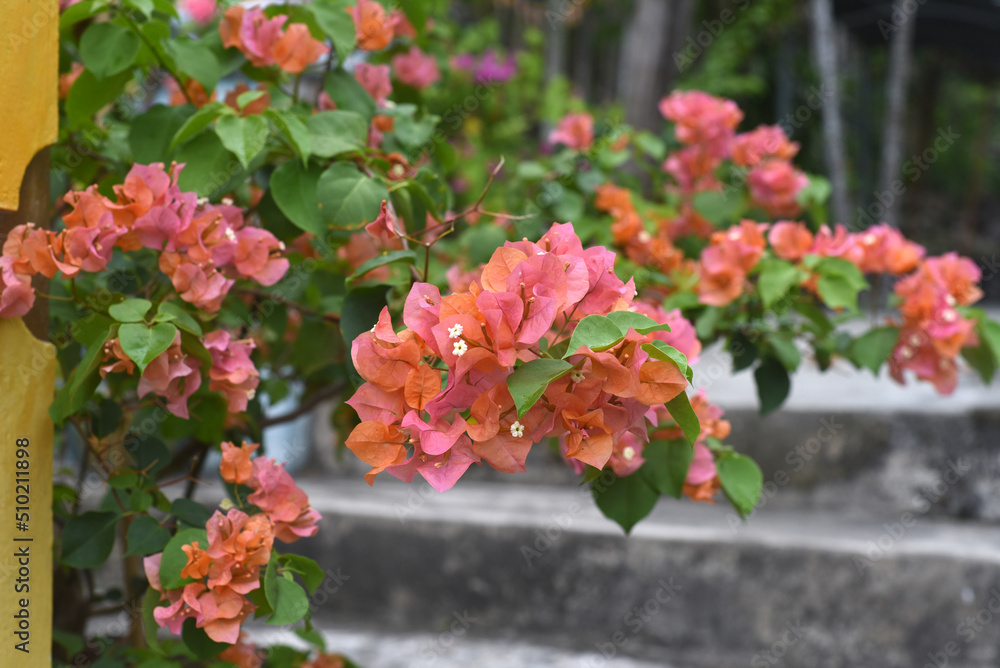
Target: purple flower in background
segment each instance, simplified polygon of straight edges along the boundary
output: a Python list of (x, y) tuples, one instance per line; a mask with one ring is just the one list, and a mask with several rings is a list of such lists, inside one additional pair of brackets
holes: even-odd
[(513, 55), (509, 55), (502, 61), (498, 60), (495, 51), (488, 50), (478, 58), (474, 54), (468, 53), (455, 56), (452, 60), (452, 66), (457, 69), (471, 72), (477, 83), (493, 83), (504, 82), (512, 78), (517, 72), (516, 60)]
[(516, 74), (517, 69), (516, 62), (513, 55), (508, 55), (506, 59), (502, 62), (498, 61), (494, 51), (489, 50), (485, 52), (480, 60), (474, 73), (475, 78), (478, 83), (493, 82), (503, 82), (508, 80)]

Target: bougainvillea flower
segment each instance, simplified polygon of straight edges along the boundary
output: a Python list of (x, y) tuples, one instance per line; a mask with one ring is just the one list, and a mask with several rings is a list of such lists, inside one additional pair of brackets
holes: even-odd
[(261, 8), (257, 7), (248, 9), (241, 5), (235, 5), (227, 9), (219, 25), (219, 32), (224, 46), (238, 48), (256, 68), (275, 64), (274, 48), (282, 36), (282, 28), (289, 17), (281, 15), (268, 19)]
[(253, 443), (249, 444), (245, 442), (238, 447), (231, 442), (225, 442), (221, 444), (222, 456), (220, 467), (220, 473), (223, 480), (233, 484), (245, 484), (250, 480), (253, 469), (251, 458), (252, 453), (259, 448), (259, 444)]
[(561, 119), (554, 130), (549, 134), (548, 141), (553, 144), (560, 143), (571, 149), (581, 151), (587, 150), (592, 146), (594, 137), (594, 119), (589, 113), (570, 113)]
[(810, 250), (813, 244), (813, 235), (803, 223), (787, 221), (779, 221), (772, 226), (768, 234), (768, 240), (775, 254), (782, 259), (794, 262), (801, 260)]
[(659, 109), (662, 115), (675, 123), (675, 134), (678, 140), (685, 144), (692, 145), (697, 144), (702, 145), (709, 154), (721, 157), (727, 153), (735, 128), (743, 118), (743, 114), (734, 102), (699, 91), (675, 91), (659, 102)]
[(371, 470), (365, 474), (365, 480), (372, 486), (375, 476), (389, 466), (403, 463), (406, 459), (407, 450), (404, 444), (406, 437), (404, 432), (398, 427), (377, 421), (365, 421), (356, 426), (346, 441), (347, 447), (362, 461), (372, 466)]
[(384, 106), (388, 98), (392, 94), (391, 71), (389, 65), (375, 65), (367, 63), (360, 63), (355, 67), (354, 77), (375, 101), (377, 106)]
[(35, 293), (31, 285), (29, 277), (15, 272), (12, 267), (13, 261), (7, 257), (0, 257), (0, 317), (5, 318), (21, 317), (30, 311), (34, 304)]
[(797, 216), (801, 211), (801, 205), (796, 201), (797, 194), (809, 184), (808, 177), (802, 172), (794, 168), (790, 162), (777, 159), (768, 159), (752, 169), (747, 177), (747, 181), (754, 204), (761, 207), (771, 216)]
[(733, 162), (737, 165), (745, 167), (754, 167), (761, 163), (765, 158), (778, 158), (786, 161), (791, 160), (799, 151), (799, 143), (790, 141), (781, 126), (761, 126), (752, 131), (736, 135), (732, 140), (731, 149), (731, 155)]
[(347, 10), (352, 16), (355, 25), (357, 46), (365, 51), (377, 51), (385, 48), (391, 43), (394, 36), (394, 30), (399, 20), (398, 15), (387, 15), (384, 7), (374, 0), (358, 0), (357, 4)]
[(376, 239), (383, 242), (388, 242), (400, 236), (397, 230), (397, 218), (384, 199), (381, 205), (379, 214), (376, 219), (365, 226), (365, 230)]
[(392, 69), (396, 77), (400, 82), (418, 89), (425, 88), (437, 82), (440, 78), (440, 71), (437, 61), (434, 57), (424, 53), (417, 46), (411, 46), (408, 52), (395, 55), (392, 60)]
[(151, 361), (144, 370), (138, 384), (138, 394), (140, 398), (152, 393), (167, 399), (167, 410), (175, 415), (184, 419), (189, 419), (187, 400), (201, 385), (200, 363), (193, 357), (185, 354), (181, 349), (181, 337), (179, 331), (170, 347)]
[(290, 25), (282, 36), (273, 46), (273, 52), (276, 64), (283, 70), (292, 74), (299, 74), (309, 65), (315, 62), (322, 56), (329, 52), (329, 48), (320, 41), (313, 38), (307, 26), (301, 23), (295, 23)]
[(252, 91), (247, 84), (243, 82), (239, 82), (235, 87), (226, 94), (224, 101), (226, 105), (240, 113), (241, 116), (247, 116), (260, 114), (270, 107), (270, 96), (266, 84), (258, 84), (256, 91), (262, 93), (257, 98), (249, 102), (241, 109), (239, 106), (239, 97), (243, 94)]
[(194, 21), (202, 25), (207, 25), (214, 17), (217, 7), (216, 0), (183, 0), (181, 4), (182, 8), (189, 14)]

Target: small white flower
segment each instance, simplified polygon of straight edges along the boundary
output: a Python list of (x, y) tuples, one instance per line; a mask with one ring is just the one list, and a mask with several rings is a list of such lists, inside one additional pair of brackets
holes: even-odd
[(958, 317), (957, 313), (954, 309), (950, 309), (950, 308), (943, 311), (941, 315), (942, 320), (947, 323), (951, 323), (956, 321)]
[(636, 454), (634, 447), (630, 446), (625, 447), (622, 452), (622, 457), (627, 461), (631, 461), (635, 458)]
[(877, 236), (873, 233), (869, 232), (862, 237), (862, 240), (864, 244), (869, 246), (873, 245), (878, 241)]
[(465, 341), (459, 340), (454, 343), (453, 354), (460, 357), (466, 353), (468, 349), (468, 346)]
[(376, 322), (376, 325), (373, 326), (370, 331), (371, 333), (375, 333), (376, 332), (377, 324)]
[(910, 359), (915, 355), (912, 349), (906, 346), (902, 346), (899, 352), (900, 355), (905, 361)]
[(231, 241), (234, 242), (238, 239), (235, 233), (232, 228), (227, 227), (225, 233), (226, 238)]
[(221, 203), (226, 206), (230, 206), (233, 205), (233, 199), (229, 197), (225, 197), (221, 199)]
[(196, 200), (196, 205), (200, 207), (202, 207), (208, 204), (210, 200), (206, 197), (201, 197)]
[(736, 241), (740, 240), (742, 236), (742, 230), (738, 228), (734, 228), (727, 233), (727, 237), (731, 240)]
[(456, 339), (460, 337), (464, 332), (464, 328), (462, 324), (458, 323), (448, 329), (449, 334), (449, 338)]
[(946, 303), (950, 306), (954, 306), (956, 304), (956, 300), (955, 297), (949, 294), (950, 295), (946, 295), (945, 299)]
[(256, 394), (255, 389), (252, 388), (247, 391), (247, 396), (248, 400), (253, 400)]
[(578, 383), (584, 380), (584, 374), (582, 370), (578, 369), (574, 369), (570, 374), (570, 380), (574, 383)]
[(524, 426), (518, 421), (516, 421), (510, 425), (510, 432), (513, 437), (518, 438), (523, 437), (524, 431)]
[(638, 236), (638, 240), (643, 243), (648, 243), (652, 238), (648, 231), (642, 230), (644, 231), (639, 232)]
[(913, 334), (910, 338), (911, 345), (915, 347), (919, 347), (923, 342), (923, 337), (919, 334)]

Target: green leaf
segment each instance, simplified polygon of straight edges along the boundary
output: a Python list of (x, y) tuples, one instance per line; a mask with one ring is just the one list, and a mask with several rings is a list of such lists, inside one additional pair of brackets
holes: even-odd
[(158, 323), (150, 327), (140, 323), (127, 323), (120, 327), (118, 336), (123, 352), (136, 363), (140, 371), (144, 371), (147, 365), (159, 355), (167, 350), (173, 342), (177, 332), (177, 327), (170, 323)]
[(197, 658), (205, 660), (217, 657), (221, 652), (230, 647), (230, 644), (217, 642), (211, 639), (207, 634), (204, 629), (197, 627), (197, 622), (195, 618), (191, 617), (184, 620), (182, 628), (182, 639), (185, 645), (194, 653)]
[(799, 365), (801, 361), (801, 354), (790, 336), (775, 334), (768, 338), (768, 342), (774, 355), (789, 372), (794, 371)]
[(684, 485), (693, 457), (694, 450), (690, 444), (680, 439), (673, 439), (668, 441), (656, 440), (650, 442), (643, 450), (643, 457), (646, 461), (640, 469), (638, 473), (644, 476), (648, 483), (659, 492), (679, 499), (682, 494)]
[(750, 367), (757, 358), (758, 352), (757, 346), (741, 330), (733, 333), (730, 339), (728, 349), (733, 358), (733, 369), (734, 373)]
[(646, 334), (658, 331), (671, 331), (670, 326), (665, 323), (661, 324), (649, 317), (639, 313), (631, 311), (615, 311), (608, 314), (606, 317), (617, 325), (622, 332), (626, 332), (629, 328), (633, 329), (640, 334)]
[(760, 414), (765, 415), (780, 407), (787, 397), (790, 390), (790, 380), (788, 372), (785, 367), (778, 359), (769, 356), (764, 358), (754, 373), (760, 405)]
[(566, 351), (565, 357), (575, 354), (582, 347), (586, 347), (595, 352), (607, 350), (613, 347), (622, 341), (624, 337), (624, 332), (614, 321), (607, 317), (598, 315), (589, 315), (582, 319), (576, 326), (570, 338), (570, 342)]
[(656, 489), (641, 475), (635, 473), (629, 476), (620, 478), (616, 476), (611, 484), (604, 484), (601, 478), (590, 483), (596, 504), (604, 515), (618, 523), (627, 535), (636, 523), (648, 515), (656, 505), (659, 495)]
[(296, 623), (304, 617), (309, 611), (309, 602), (305, 590), (291, 579), (278, 574), (278, 559), (272, 554), (272, 559), (269, 563), (264, 578), (264, 587), (266, 598), (273, 611), (271, 617), (266, 621), (266, 625), (287, 625)]
[(322, 220), (329, 225), (341, 229), (357, 230), (365, 223), (373, 221), (378, 215), (382, 201), (388, 198), (387, 189), (382, 183), (363, 174), (351, 163), (336, 163), (322, 173), (317, 184), (317, 193)]
[(225, 192), (234, 188), (230, 184), (239, 181), (241, 184), (244, 173), (238, 159), (222, 146), (221, 142), (215, 133), (203, 132), (180, 147), (175, 156), (176, 161), (186, 165), (178, 179), (179, 187), (185, 191), (194, 191), (200, 196), (209, 197), (218, 191)]
[(317, 190), (317, 185), (322, 173), (320, 168), (311, 165), (308, 169), (293, 160), (280, 164), (271, 175), (270, 184), (270, 192), (282, 213), (296, 226), (321, 238), (325, 237), (327, 229), (321, 218)]
[(415, 264), (416, 260), (416, 253), (411, 250), (399, 250), (384, 253), (368, 260), (361, 264), (347, 279), (348, 284), (352, 283), (363, 276), (370, 271), (378, 267), (398, 262), (402, 262), (408, 264)]
[(827, 257), (820, 260), (816, 265), (815, 270), (820, 274), (817, 283), (817, 290), (824, 303), (831, 308), (845, 308), (855, 312), (857, 308), (857, 296), (860, 291), (868, 287), (867, 282), (859, 269), (851, 263), (843, 259)]
[(170, 509), (170, 513), (185, 523), (195, 527), (204, 526), (211, 517), (213, 513), (202, 504), (193, 500), (182, 497), (174, 500), (171, 505)]
[(769, 308), (777, 301), (783, 298), (793, 286), (799, 282), (799, 270), (793, 265), (786, 261), (772, 258), (761, 261), (758, 266), (759, 274), (758, 287), (764, 307)]
[(992, 351), (996, 360), (1000, 365), (1000, 324), (984, 316), (978, 319), (976, 330), (982, 340)]
[(900, 330), (895, 327), (879, 327), (871, 330), (853, 341), (848, 352), (848, 356), (858, 368), (867, 368), (877, 377), (880, 368), (894, 348), (899, 338)]
[(307, 557), (295, 554), (287, 554), (279, 557), (280, 561), (285, 565), (286, 569), (291, 570), (300, 575), (310, 594), (314, 594), (316, 590), (326, 577), (325, 573), (321, 567), (313, 560)]
[(85, 69), (75, 81), (68, 94), (65, 106), (69, 129), (73, 130), (93, 125), (93, 118), (96, 113), (109, 104), (115, 101), (123, 92), (127, 83), (133, 79), (132, 70), (126, 70), (114, 75), (99, 80), (91, 71)]
[(76, 339), (86, 350), (85, 355), (75, 367), (58, 393), (49, 411), (50, 415), (57, 424), (61, 424), (68, 416), (77, 412), (86, 404), (100, 383), (99, 367), (104, 357), (104, 344), (108, 339), (114, 324), (110, 319), (98, 314), (91, 314), (74, 334)]
[(127, 535), (127, 541), (128, 549), (125, 556), (131, 556), (135, 555), (144, 556), (162, 551), (170, 540), (170, 532), (160, 525), (152, 516), (143, 515), (134, 518), (131, 523)]
[(203, 332), (199, 323), (178, 304), (174, 302), (162, 302), (159, 306), (154, 321), (157, 322), (171, 322), (178, 328), (196, 336), (202, 336)]
[(309, 133), (312, 151), (314, 155), (325, 158), (329, 158), (344, 153), (361, 150), (367, 144), (368, 122), (359, 114), (349, 111), (336, 110), (323, 112), (312, 115), (306, 122), (306, 126)]
[(793, 308), (811, 322), (819, 335), (824, 336), (833, 331), (834, 327), (827, 317), (822, 308), (811, 302), (799, 301), (793, 302)]
[(743, 518), (749, 515), (753, 510), (760, 498), (763, 484), (763, 475), (757, 464), (751, 458), (735, 453), (730, 453), (719, 458), (716, 462), (717, 469), (723, 490), (730, 501)]
[(59, 17), (59, 29), (62, 31), (105, 10), (109, 3), (109, 0), (84, 0), (68, 7), (63, 11)]
[(659, 340), (654, 341), (643, 345), (642, 349), (655, 359), (673, 362), (686, 377), (689, 383), (693, 381), (693, 370), (689, 365), (687, 357), (681, 352), (675, 348)]
[(981, 341), (979, 345), (975, 347), (964, 347), (961, 351), (962, 357), (968, 362), (971, 367), (977, 371), (985, 384), (989, 384), (992, 380), (997, 368), (997, 362), (990, 347)]
[(188, 106), (173, 107), (156, 104), (147, 111), (135, 118), (129, 132), (129, 144), (132, 154), (132, 159), (135, 163), (146, 164), (157, 162), (169, 163), (170, 154), (173, 138), (181, 129), (192, 113), (192, 108)]
[(734, 194), (714, 191), (697, 192), (693, 198), (693, 205), (696, 211), (712, 223), (716, 228), (725, 228), (736, 221), (742, 204), (741, 199)]
[(215, 131), (224, 146), (236, 156), (245, 169), (248, 167), (250, 160), (258, 154), (265, 146), (271, 131), (267, 119), (259, 115), (252, 115), (245, 118), (233, 115), (223, 115), (216, 124)]
[(187, 141), (211, 125), (213, 121), (221, 115), (234, 113), (230, 107), (220, 102), (212, 102), (204, 106), (188, 118), (173, 137), (169, 146), (171, 150)]
[(324, 83), (324, 90), (340, 110), (352, 111), (361, 114), (369, 122), (375, 111), (375, 102), (365, 89), (358, 83), (352, 75), (339, 69), (329, 73)]
[(62, 544), (60, 560), (65, 565), (79, 569), (92, 569), (103, 565), (109, 558), (115, 542), (117, 524), (120, 514), (113, 512), (87, 511), (80, 515), (70, 517), (62, 533), (61, 540)]
[(100, 79), (119, 73), (130, 67), (138, 54), (141, 46), (141, 40), (134, 32), (127, 28), (110, 22), (92, 23), (86, 30), (80, 40), (80, 56), (86, 68)]
[(176, 589), (192, 581), (190, 578), (182, 578), (181, 573), (186, 566), (189, 559), (182, 549), (183, 546), (198, 542), (200, 548), (205, 549), (208, 545), (207, 532), (203, 529), (190, 528), (179, 531), (168, 542), (164, 548), (159, 571), (161, 583), (164, 589)]
[(356, 48), (356, 30), (352, 16), (346, 9), (354, 4), (353, 0), (320, 0), (307, 5), (308, 10), (311, 11), (321, 29), (332, 39), (335, 51), (339, 62), (343, 63), (349, 54)]
[(665, 404), (665, 405), (671, 416), (681, 429), (685, 436), (692, 449), (700, 434), (700, 422), (697, 415), (692, 408), (686, 392), (682, 392)]
[(151, 17), (156, 8), (154, 4), (153, 0), (124, 0), (124, 4), (137, 10), (143, 14), (147, 18)]
[(182, 37), (166, 40), (166, 48), (175, 61), (180, 71), (201, 83), (207, 93), (212, 93), (221, 75), (221, 68), (215, 55), (207, 46), (195, 41)]
[(522, 417), (538, 400), (543, 394), (549, 383), (563, 376), (572, 369), (573, 365), (563, 360), (540, 358), (526, 363), (515, 370), (507, 379), (507, 385), (518, 411), (518, 417)]
[(311, 152), (311, 144), (309, 131), (305, 123), (294, 112), (269, 108), (263, 113), (274, 122), (296, 152), (300, 157), (303, 165), (306, 165)]
[(662, 139), (646, 130), (636, 133), (632, 140), (634, 145), (641, 151), (652, 158), (658, 163), (663, 161), (666, 156), (666, 146)]
[(111, 305), (108, 310), (110, 315), (117, 321), (121, 323), (135, 323), (142, 322), (146, 314), (152, 306), (151, 302), (145, 299), (137, 298), (130, 298), (116, 304)]
[(142, 615), (144, 636), (147, 644), (151, 649), (158, 652), (162, 652), (158, 637), (158, 632), (159, 626), (155, 619), (154, 612), (159, 605), (161, 598), (161, 593), (153, 588), (148, 586), (143, 598), (142, 609)]

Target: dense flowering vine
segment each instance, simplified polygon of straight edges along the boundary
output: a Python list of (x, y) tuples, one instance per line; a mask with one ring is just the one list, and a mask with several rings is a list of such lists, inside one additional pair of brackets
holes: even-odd
[[(537, 242), (508, 242), (496, 251), (467, 292), (442, 296), (436, 286), (415, 282), (406, 301), (403, 318), (407, 328), (396, 334), (385, 309), (374, 327), (354, 340), (351, 359), (366, 382), (349, 402), (363, 419), (347, 440), (348, 447), (373, 468), (365, 477), (370, 483), (382, 470), (408, 481), (418, 473), (440, 491), (450, 488), (472, 463), (484, 460), (498, 471), (523, 471), (529, 448), (546, 436), (558, 437), (563, 456), (577, 468), (588, 465), (599, 470), (609, 464), (623, 476), (639, 467), (649, 425), (671, 417), (662, 406), (682, 395), (688, 384), (686, 358), (666, 341), (677, 341), (695, 355), (700, 347), (683, 327), (668, 335), (661, 324), (633, 308), (634, 283), (621, 281), (614, 272), (614, 253), (602, 247), (584, 249), (571, 224), (556, 224)], [(683, 319), (646, 305), (643, 310), (680, 324)], [(612, 327), (596, 334), (591, 329)]]

